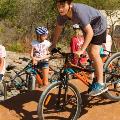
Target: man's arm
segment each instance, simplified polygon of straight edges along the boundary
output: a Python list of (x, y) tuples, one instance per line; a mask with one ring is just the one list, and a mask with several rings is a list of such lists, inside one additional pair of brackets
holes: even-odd
[(94, 34), (93, 31), (93, 30), (90, 24), (89, 24), (84, 28), (85, 36), (84, 42), (81, 48), (82, 51), (85, 51), (92, 39)]
[(59, 37), (62, 31), (63, 26), (61, 26), (59, 25), (57, 23), (53, 34), (51, 39), (52, 45), (50, 48), (51, 51), (53, 47), (54, 48), (55, 48)]
[(78, 57), (82, 54), (83, 54), (86, 49), (91, 41), (93, 37), (93, 33), (94, 35), (93, 30), (90, 24), (88, 24), (88, 26), (87, 24), (85, 28), (84, 26), (85, 37), (84, 42), (79, 51), (78, 52), (74, 52), (76, 53)]

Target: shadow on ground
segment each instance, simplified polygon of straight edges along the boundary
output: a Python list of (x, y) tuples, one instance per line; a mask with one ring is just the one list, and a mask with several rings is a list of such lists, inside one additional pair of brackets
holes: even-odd
[(90, 97), (87, 93), (87, 91), (81, 93), (82, 103), (82, 110), (80, 116), (81, 116), (87, 113), (89, 109), (92, 109), (92, 107), (97, 106), (106, 105), (111, 104), (116, 102), (118, 101), (112, 101), (108, 99), (103, 95), (98, 96), (94, 97)]
[[(38, 120), (38, 117), (34, 118), (33, 117), (33, 116), (37, 116), (37, 106), (39, 99), (40, 96), (42, 92), (40, 91), (30, 91), (32, 92), (27, 92), (20, 94), (18, 94), (18, 95), (6, 100), (1, 103), (1, 105), (7, 108), (12, 111), (14, 111), (19, 115), (22, 120), (31, 120), (35, 119), (33, 120)], [(24, 105), (27, 104), (29, 104), (29, 101), (30, 102), (34, 102), (37, 104), (34, 106), (30, 106), (31, 107), (33, 108), (30, 110), (28, 112), (27, 109), (24, 109)], [(31, 108), (28, 108), (29, 106), (29, 105), (28, 106), (27, 108), (29, 109)], [(34, 111), (32, 110), (33, 109), (34, 109)]]
[[(14, 111), (17, 113), (21, 120), (38, 120), (37, 111), (37, 106), (39, 99), (40, 96), (42, 92), (40, 91), (33, 91), (31, 92), (26, 92), (13, 97), (3, 102), (1, 102), (1, 105), (5, 107), (11, 111), (13, 110)], [(80, 116), (81, 116), (87, 113), (89, 109), (92, 109), (92, 107), (97, 106), (110, 104), (114, 103), (114, 102), (104, 98), (103, 96), (95, 97), (90, 97), (85, 93), (87, 92), (82, 92), (81, 95), (83, 103), (82, 104), (82, 110)], [(33, 104), (37, 104), (32, 106), (28, 103), (33, 102), (35, 103)], [(25, 104), (28, 104), (26, 110), (24, 107)], [(37, 117), (32, 117), (35, 116)]]

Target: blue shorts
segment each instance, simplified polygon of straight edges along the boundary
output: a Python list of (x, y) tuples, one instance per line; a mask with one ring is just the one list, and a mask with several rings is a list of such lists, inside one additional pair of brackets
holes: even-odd
[(38, 70), (39, 69), (48, 68), (49, 66), (48, 61), (39, 61), (37, 65)]

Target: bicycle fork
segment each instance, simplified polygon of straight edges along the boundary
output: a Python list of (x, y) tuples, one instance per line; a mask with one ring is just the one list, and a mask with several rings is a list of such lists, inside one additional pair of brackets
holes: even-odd
[[(67, 97), (67, 93), (68, 85), (67, 86), (68, 80), (67, 79), (68, 77), (63, 74), (61, 74), (61, 79), (62, 81), (60, 86), (59, 87), (58, 95), (57, 99), (58, 97), (57, 106), (59, 109), (59, 110), (64, 109), (64, 108), (66, 104)], [(62, 92), (63, 89), (63, 94)]]

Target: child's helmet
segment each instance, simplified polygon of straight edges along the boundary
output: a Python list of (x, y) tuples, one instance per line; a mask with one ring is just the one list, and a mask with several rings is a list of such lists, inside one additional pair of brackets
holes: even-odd
[(73, 27), (73, 29), (80, 29), (80, 28), (79, 24), (74, 24)]
[(48, 34), (48, 32), (47, 28), (43, 27), (37, 27), (35, 30), (36, 34), (39, 35)]

